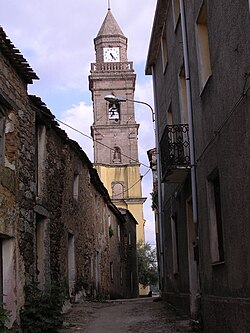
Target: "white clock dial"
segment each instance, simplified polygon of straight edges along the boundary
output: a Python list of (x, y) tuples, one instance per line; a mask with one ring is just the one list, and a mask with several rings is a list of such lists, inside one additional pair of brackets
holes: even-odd
[(120, 61), (119, 48), (117, 47), (108, 47), (110, 48), (105, 48), (103, 49), (104, 61), (107, 62), (118, 62)]

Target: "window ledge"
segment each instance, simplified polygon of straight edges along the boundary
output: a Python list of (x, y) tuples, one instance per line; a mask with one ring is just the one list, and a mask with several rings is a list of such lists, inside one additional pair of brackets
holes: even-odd
[(212, 267), (215, 267), (220, 266), (225, 264), (225, 261), (218, 261), (220, 262), (216, 262), (212, 263)]

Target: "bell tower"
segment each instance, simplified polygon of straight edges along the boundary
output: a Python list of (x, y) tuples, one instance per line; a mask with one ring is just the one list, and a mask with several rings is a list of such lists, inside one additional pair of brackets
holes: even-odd
[(121, 96), (125, 99), (134, 100), (134, 95), (136, 75), (133, 68), (133, 63), (127, 60), (127, 38), (124, 36), (109, 7), (107, 14), (97, 35), (94, 41), (96, 56), (96, 62), (91, 64), (91, 70), (89, 78), (89, 86), (92, 94), (94, 121), (90, 131), (94, 141), (94, 164), (102, 181), (107, 189), (116, 207), (128, 209), (136, 219), (138, 223), (137, 230), (137, 240), (144, 240), (144, 229), (143, 206), (145, 200), (142, 196), (140, 168), (140, 164), (138, 158), (138, 131), (139, 125), (135, 122), (134, 103), (128, 101), (120, 103), (107, 102), (104, 97), (108, 95)]

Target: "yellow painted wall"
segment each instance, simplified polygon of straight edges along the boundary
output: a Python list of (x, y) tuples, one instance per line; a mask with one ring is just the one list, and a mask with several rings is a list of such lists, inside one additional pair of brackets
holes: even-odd
[(144, 233), (144, 223), (145, 223), (143, 215), (143, 203), (146, 199), (142, 197), (141, 178), (139, 165), (129, 166), (119, 166), (117, 165), (113, 166), (95, 165), (96, 168), (101, 179), (108, 191), (112, 199), (112, 182), (123, 182), (125, 187), (124, 200), (117, 200), (117, 202), (113, 202), (118, 206), (116, 207), (124, 208), (130, 211), (133, 216), (134, 216), (138, 223), (137, 228), (137, 240), (145, 240)]

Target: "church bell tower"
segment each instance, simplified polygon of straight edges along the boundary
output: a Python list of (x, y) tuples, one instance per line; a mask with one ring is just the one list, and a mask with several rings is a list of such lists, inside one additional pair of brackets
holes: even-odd
[(145, 200), (142, 196), (140, 168), (140, 164), (138, 158), (138, 131), (139, 125), (135, 122), (134, 103), (128, 101), (120, 103), (107, 102), (104, 98), (108, 95), (121, 96), (125, 99), (134, 100), (134, 95), (136, 75), (133, 69), (133, 63), (127, 60), (127, 39), (124, 35), (109, 8), (107, 14), (99, 31), (94, 41), (96, 56), (96, 62), (91, 64), (91, 73), (89, 77), (89, 84), (92, 95), (94, 120), (91, 130), (94, 143), (94, 164), (102, 181), (110, 194), (112, 200), (117, 207), (126, 209), (130, 211), (138, 222), (137, 231), (137, 240), (144, 240), (144, 229), (143, 204)]

